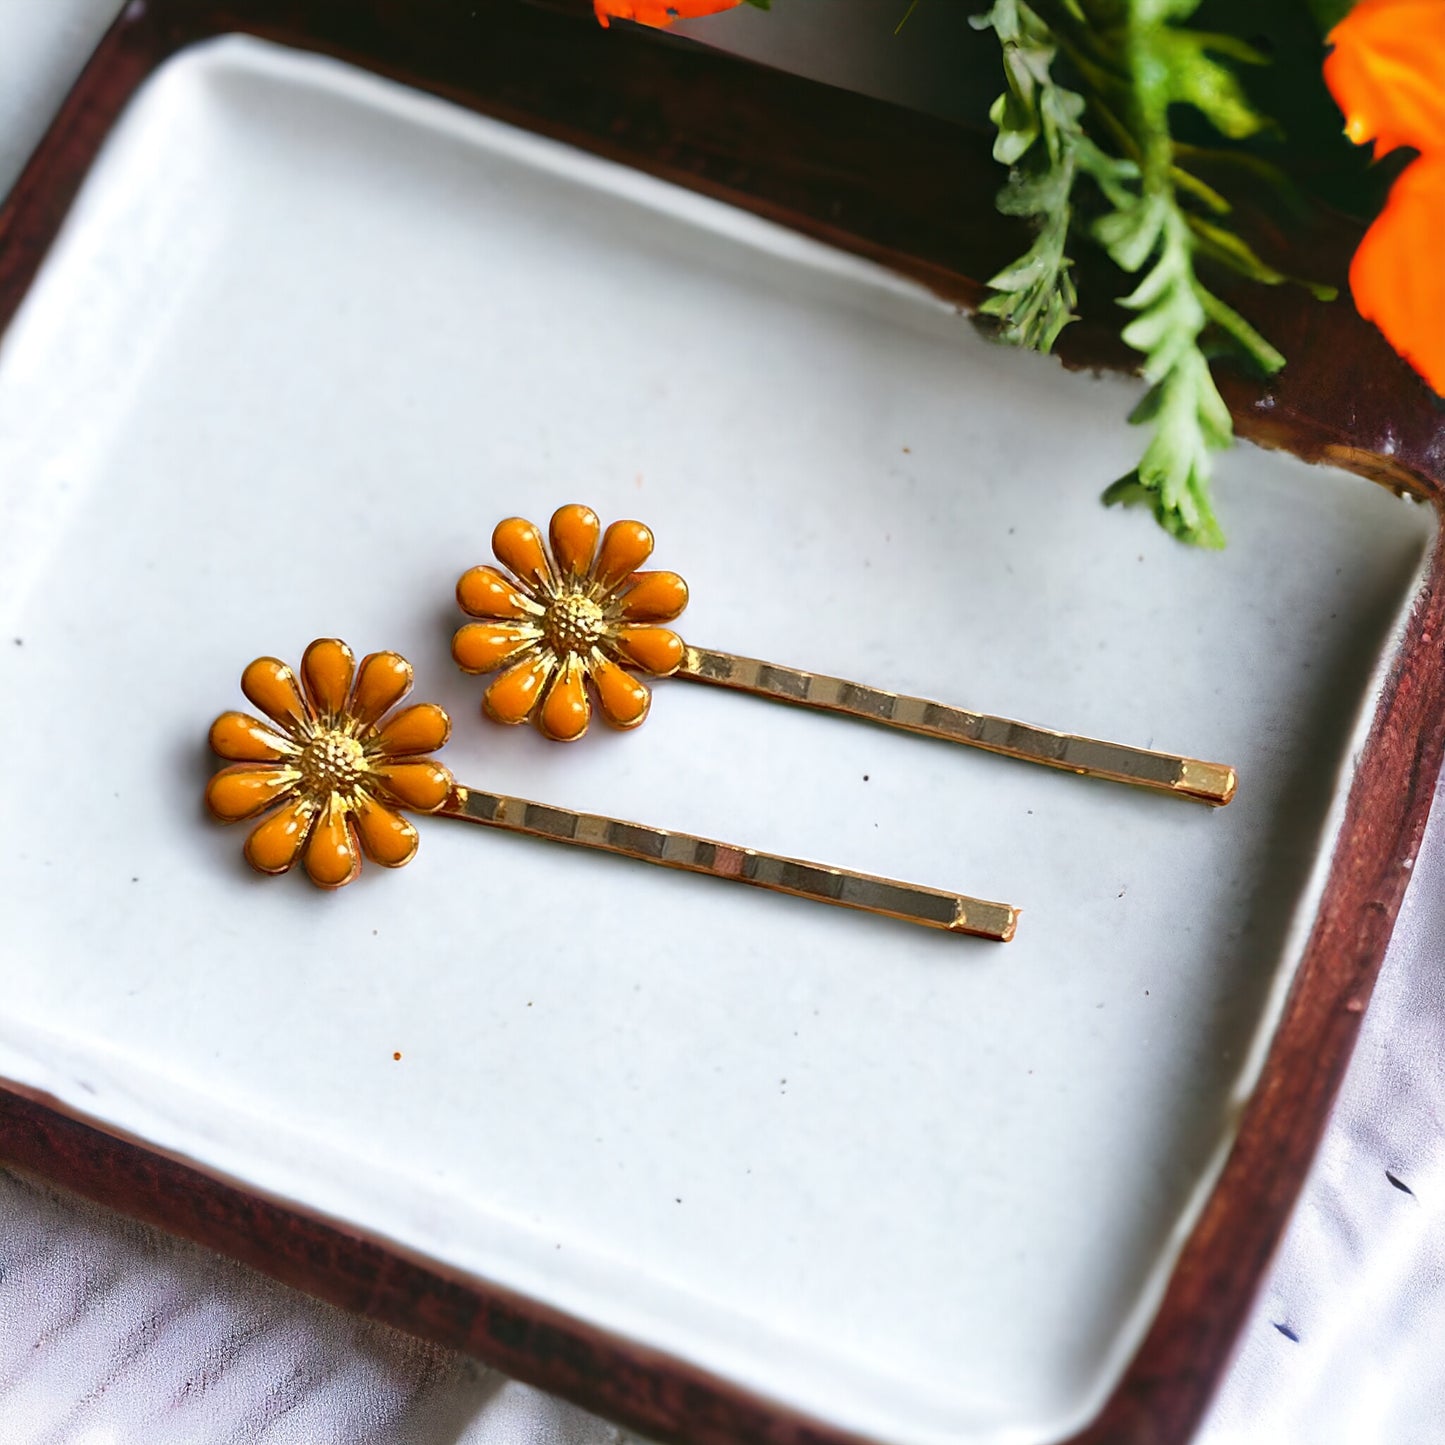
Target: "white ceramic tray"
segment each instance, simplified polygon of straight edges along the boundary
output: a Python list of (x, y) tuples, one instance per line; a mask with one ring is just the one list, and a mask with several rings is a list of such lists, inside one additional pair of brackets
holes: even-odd
[[(836, 1426), (903, 1445), (1055, 1441), (1093, 1416), (1141, 1336), (1249, 1094), (1317, 898), (1352, 758), (1432, 537), (1432, 513), (1349, 477), (1243, 447), (1219, 464), (1228, 552), (1199, 554), (1095, 500), (1142, 444), (1122, 421), (1138, 388), (992, 347), (925, 292), (741, 213), (335, 64), (234, 38), (185, 52), (148, 83), (113, 134), (0, 352), (0, 746), (13, 767), (0, 822), (0, 1076), (111, 1130), (697, 1365)], [(293, 658), (318, 634), (404, 651), (458, 724), (444, 760), (476, 784), (1018, 903), (1018, 940), (994, 946), (434, 820), (413, 866), (330, 895), (245, 870), (240, 837), (204, 817), (205, 730), (258, 652)], [(449, 664), (453, 585), (505, 513), (543, 518), (570, 499), (653, 525), (659, 562), (690, 579), (689, 639), (1039, 722), (1235, 763), (1240, 796), (1222, 812), (676, 682), (660, 682), (646, 727), (561, 748), (479, 722), (479, 686)]]

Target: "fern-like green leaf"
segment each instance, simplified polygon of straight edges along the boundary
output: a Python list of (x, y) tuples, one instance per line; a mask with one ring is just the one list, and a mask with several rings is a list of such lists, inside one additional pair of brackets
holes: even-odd
[(1149, 392), (1130, 420), (1153, 429), (1139, 466), (1105, 492), (1106, 502), (1148, 504), (1161, 524), (1179, 539), (1205, 546), (1222, 546), (1223, 538), (1211, 502), (1212, 453), (1233, 443), (1232, 421), (1212, 377), (1204, 348), (1205, 331), (1212, 326), (1267, 373), (1277, 370), (1285, 360), (1255, 328), (1204, 286), (1196, 271), (1196, 254), (1202, 252), (1250, 278), (1276, 283), (1285, 279), (1217, 219), (1229, 213), (1228, 200), (1180, 166), (1169, 124), (1170, 106), (1193, 105), (1225, 138), (1238, 139), (1261, 133), (1271, 124), (1253, 109), (1229, 63), (1260, 64), (1264, 57), (1236, 38), (1184, 28), (1200, 0), (1079, 0), (1081, 13), (1090, 23), (1097, 72), (1109, 78), (1110, 98), (1139, 157), (1138, 184), (1108, 198), (1113, 209), (1096, 222), (1095, 235), (1121, 269), (1142, 278), (1121, 304), (1136, 314), (1122, 331), (1122, 339), (1141, 353)]
[[(1076, 181), (1089, 176), (1105, 205), (1091, 226), (1093, 237), (1136, 283), (1121, 304), (1134, 314), (1120, 334), (1140, 354), (1149, 392), (1130, 420), (1152, 430), (1138, 467), (1107, 490), (1106, 501), (1147, 503), (1173, 536), (1204, 546), (1223, 545), (1210, 497), (1212, 453), (1233, 443), (1231, 418), (1211, 375), (1206, 346), (1221, 341), (1270, 374), (1285, 360), (1263, 335), (1201, 282), (1195, 261), (1202, 256), (1254, 281), (1272, 285), (1294, 280), (1264, 261), (1229, 225), (1229, 197), (1195, 172), (1194, 161), (1217, 165), (1220, 156), (1267, 175), (1268, 165), (1228, 146), (1274, 128), (1249, 100), (1234, 67), (1265, 64), (1265, 57), (1237, 37), (1188, 26), (1202, 0), (1033, 0), (996, 0), (973, 24), (994, 30), (1002, 47), (1006, 87), (989, 112), (997, 130), (993, 154), (1012, 171), (996, 202), (1002, 212), (1032, 220), (1036, 237), (1026, 252), (992, 278), (984, 312), (999, 319), (1002, 339), (1048, 351), (1073, 316), (1076, 299), (1068, 248)], [(1171, 107), (1192, 106), (1223, 139), (1222, 149), (1177, 146), (1170, 128)], [(1083, 88), (1081, 93), (1061, 85), (1054, 68), (1061, 54)], [(1310, 286), (1317, 296), (1331, 295), (1330, 288)]]
[(1002, 47), (1006, 88), (989, 110), (996, 131), (994, 159), (1011, 167), (1011, 176), (996, 200), (1001, 212), (1033, 221), (1037, 231), (1026, 253), (988, 280), (992, 293), (979, 310), (999, 320), (998, 339), (1047, 353), (1073, 317), (1077, 297), (1067, 247), (1071, 215), (1071, 198), (1082, 134), (1083, 97), (1057, 84), (1050, 70), (1056, 52), (1051, 31), (1024, 0), (996, 0), (987, 13), (972, 20), (976, 28), (993, 28)]

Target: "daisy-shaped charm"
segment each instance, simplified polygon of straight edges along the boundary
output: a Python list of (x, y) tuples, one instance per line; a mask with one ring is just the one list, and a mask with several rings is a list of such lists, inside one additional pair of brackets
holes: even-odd
[(298, 678), (286, 664), (268, 656), (253, 661), (242, 674), (242, 692), (271, 722), (240, 712), (222, 713), (209, 730), (212, 750), (232, 764), (210, 778), (205, 803), (216, 818), (226, 823), (266, 815), (246, 840), (244, 856), (259, 872), (284, 873), (301, 857), (312, 883), (334, 889), (352, 881), (361, 870), (362, 853), (384, 867), (401, 867), (416, 854), (418, 832), (397, 808), (432, 813), (445, 804), (453, 785), (450, 773), (425, 755), (445, 745), (451, 728), (446, 712), (427, 702), (391, 712), (412, 689), (412, 666), (395, 652), (371, 653), (357, 666), (350, 648), (337, 639), (319, 639), (306, 648)]
[(685, 646), (676, 633), (656, 624), (673, 621), (685, 608), (689, 594), (683, 578), (669, 571), (639, 571), (653, 550), (652, 533), (638, 521), (616, 521), (602, 534), (598, 517), (588, 507), (573, 504), (561, 507), (550, 521), (550, 554), (538, 527), (522, 518), (510, 518), (496, 526), (492, 550), (509, 575), (485, 565), (472, 568), (457, 583), (457, 599), (464, 613), (481, 620), (464, 624), (453, 637), (453, 656), (463, 671), (475, 674), (499, 673), (484, 693), (484, 712), (495, 721), (513, 725), (531, 718), (546, 737), (558, 741), (575, 741), (588, 729), (593, 693), (606, 721), (616, 728), (632, 728), (643, 722), (650, 704), (650, 691), (628, 668), (658, 677), (673, 674), (684, 660)]

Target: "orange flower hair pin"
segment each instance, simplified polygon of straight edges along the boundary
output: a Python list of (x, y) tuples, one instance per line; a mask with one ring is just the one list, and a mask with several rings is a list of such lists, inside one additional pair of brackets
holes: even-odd
[(1013, 938), (1018, 912), (1012, 906), (719, 843), (708, 839), (495, 794), (455, 783), (449, 771), (428, 756), (446, 743), (451, 725), (445, 710), (430, 702), (399, 708), (413, 686), (412, 667), (396, 652), (372, 653), (357, 665), (350, 649), (338, 639), (318, 639), (306, 649), (298, 676), (272, 656), (256, 659), (242, 672), (241, 691), (268, 720), (237, 711), (224, 712), (210, 728), (210, 747), (229, 764), (211, 776), (205, 795), (210, 812), (223, 823), (259, 819), (244, 845), (245, 858), (258, 871), (280, 875), (301, 859), (312, 882), (329, 890), (348, 884), (361, 872), (363, 855), (384, 867), (401, 867), (417, 852), (417, 830), (402, 812), (427, 813), (597, 850), (948, 931), (1005, 942)]
[(608, 724), (625, 730), (643, 722), (650, 704), (649, 688), (631, 671), (709, 683), (970, 746), (1075, 773), (1142, 786), (1219, 806), (1230, 802), (1236, 787), (1235, 771), (1225, 765), (1076, 736), (735, 655), (689, 646), (668, 626), (687, 606), (688, 586), (675, 572), (640, 570), (653, 553), (653, 535), (640, 521), (614, 521), (603, 534), (595, 512), (575, 503), (558, 508), (550, 523), (550, 552), (535, 524), (514, 516), (499, 523), (492, 536), (493, 552), (507, 573), (489, 565), (474, 566), (459, 579), (456, 591), (459, 607), (472, 618), (453, 635), (452, 654), (464, 672), (497, 675), (484, 694), (483, 711), (495, 721), (513, 725), (529, 719), (552, 741), (574, 741), (586, 732), (591, 714), (588, 684)]

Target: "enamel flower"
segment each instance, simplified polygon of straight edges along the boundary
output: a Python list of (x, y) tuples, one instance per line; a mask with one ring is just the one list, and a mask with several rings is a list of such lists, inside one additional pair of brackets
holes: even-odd
[(371, 653), (357, 666), (350, 648), (337, 639), (319, 639), (306, 648), (298, 678), (288, 665), (270, 656), (256, 659), (242, 673), (241, 690), (270, 722), (238, 711), (223, 713), (209, 730), (212, 751), (232, 763), (212, 776), (204, 795), (212, 815), (226, 823), (265, 815), (248, 837), (243, 853), (254, 868), (266, 873), (284, 873), (302, 856), (310, 881), (323, 888), (341, 887), (360, 873), (362, 853), (384, 867), (401, 867), (416, 854), (418, 832), (397, 808), (432, 813), (445, 803), (453, 787), (450, 773), (425, 755), (445, 745), (451, 728), (446, 712), (427, 702), (392, 712), (412, 689), (413, 671), (407, 660), (392, 652)]
[(638, 521), (616, 521), (599, 540), (600, 520), (588, 507), (573, 504), (561, 507), (550, 521), (550, 555), (538, 527), (520, 517), (503, 520), (493, 532), (492, 549), (510, 576), (486, 565), (471, 568), (456, 584), (461, 610), (479, 620), (462, 625), (453, 638), (453, 656), (463, 671), (475, 674), (499, 673), (484, 693), (484, 712), (495, 721), (512, 725), (531, 718), (546, 738), (569, 742), (585, 734), (591, 715), (590, 688), (608, 724), (625, 730), (643, 722), (650, 704), (650, 691), (627, 667), (655, 676), (669, 676), (684, 662), (685, 646), (676, 633), (657, 624), (675, 620), (686, 606), (689, 591), (680, 575), (664, 571), (638, 571), (653, 551), (652, 533)]

